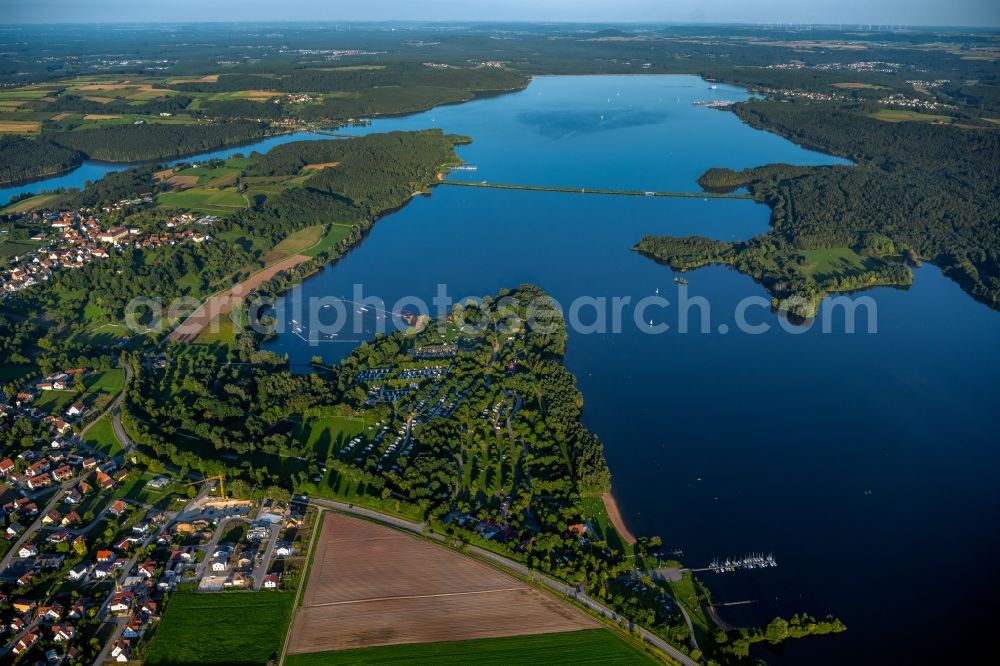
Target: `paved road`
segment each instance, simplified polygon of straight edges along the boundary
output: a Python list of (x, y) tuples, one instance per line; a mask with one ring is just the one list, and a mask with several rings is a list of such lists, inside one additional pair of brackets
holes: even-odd
[(261, 554), (261, 558), (259, 563), (253, 572), (253, 590), (260, 590), (263, 584), (263, 580), (267, 573), (269, 565), (281, 528), (280, 524), (272, 524), (270, 527), (270, 536), (266, 546)]
[(40, 511), (35, 520), (27, 528), (21, 536), (14, 544), (0, 562), (0, 572), (6, 570), (17, 556), (16, 554), (23, 544), (31, 538), (41, 527), (41, 521), (47, 513), (54, 509), (61, 502), (66, 490), (76, 483), (79, 477), (74, 478), (61, 484), (57, 489), (50, 501)]
[[(480, 557), (489, 560), (503, 568), (518, 574), (574, 600), (602, 616), (617, 622), (623, 619), (630, 628), (636, 628), (639, 636), (645, 641), (661, 650), (685, 666), (699, 666), (699, 663), (658, 636), (640, 627), (598, 602), (588, 597), (582, 590), (558, 581), (498, 554), (469, 544), (466, 550)], [(424, 534), (426, 522), (416, 523), (368, 509), (340, 502), (320, 499), (311, 499), (310, 503), (320, 507), (333, 509), (346, 513), (368, 518), (442, 542), (449, 541), (445, 536), (433, 533)]]

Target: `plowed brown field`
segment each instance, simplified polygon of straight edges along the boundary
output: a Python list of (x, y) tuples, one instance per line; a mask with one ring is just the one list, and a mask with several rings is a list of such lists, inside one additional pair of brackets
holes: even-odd
[(460, 640), (572, 631), (598, 626), (596, 622), (574, 608), (549, 597), (522, 582), (457, 553), (383, 526), (337, 514), (327, 514), (300, 608), (293, 623), (288, 649), (289, 654), (394, 644)]

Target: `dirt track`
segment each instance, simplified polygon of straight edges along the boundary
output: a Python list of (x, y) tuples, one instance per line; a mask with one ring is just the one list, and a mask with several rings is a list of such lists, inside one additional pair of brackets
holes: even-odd
[(178, 342), (192, 342), (213, 321), (219, 317), (230, 313), (248, 294), (280, 272), (287, 270), (312, 258), (304, 255), (293, 255), (254, 274), (242, 282), (225, 291), (210, 297), (196, 310), (170, 333), (168, 340)]
[(288, 648), (290, 654), (404, 643), (416, 643), (561, 632), (596, 627), (596, 623), (578, 610), (545, 595), (522, 582), (464, 556), (385, 527), (341, 515), (327, 513), (300, 610), (293, 623)]

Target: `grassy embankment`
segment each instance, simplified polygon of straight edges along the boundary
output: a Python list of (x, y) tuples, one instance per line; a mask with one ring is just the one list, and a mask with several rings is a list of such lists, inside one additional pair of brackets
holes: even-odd
[(658, 662), (618, 638), (609, 630), (595, 629), (562, 633), (476, 640), (388, 646), (350, 650), (290, 655), (285, 660), (286, 666), (316, 666), (332, 664), (462, 664), (471, 663), (501, 666), (520, 663), (582, 665), (627, 665), (654, 664)]

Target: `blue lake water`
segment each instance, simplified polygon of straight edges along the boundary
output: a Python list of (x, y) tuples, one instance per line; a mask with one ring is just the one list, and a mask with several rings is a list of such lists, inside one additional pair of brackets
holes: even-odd
[[(910, 290), (882, 288), (863, 293), (877, 305), (877, 334), (823, 333), (819, 324), (789, 334), (766, 308), (753, 308), (746, 319), (772, 327), (763, 336), (736, 333), (735, 312), (742, 298), (763, 295), (753, 280), (719, 266), (688, 273), (690, 296), (704, 296), (711, 304), (710, 334), (677, 333), (677, 309), (651, 310), (650, 318), (673, 327), (660, 336), (627, 322), (621, 334), (571, 334), (566, 361), (585, 395), (585, 423), (605, 441), (616, 496), (632, 529), (684, 550), (687, 564), (702, 567), (715, 557), (773, 550), (781, 566), (773, 570), (706, 577), (719, 601), (757, 600), (755, 604), (724, 609), (729, 620), (763, 622), (780, 613), (836, 614), (850, 626), (845, 635), (790, 643), (774, 659), (793, 662), (904, 661), (956, 656), (973, 647), (978, 613), (997, 580), (985, 557), (1000, 543), (990, 517), (1000, 506), (995, 378), (1000, 370), (1000, 315), (975, 302), (931, 265), (923, 267)], [(440, 187), (378, 223), (360, 247), (295, 290), (294, 297), (351, 295), (354, 283), (391, 304), (405, 295), (430, 300), (441, 282), (453, 297), (480, 296), (523, 282), (538, 283), (566, 307), (578, 296), (630, 296), (635, 302), (659, 289), (671, 302), (680, 299), (670, 270), (630, 251), (644, 233), (702, 234), (721, 239), (746, 238), (767, 229), (769, 210), (752, 202), (655, 199)], [(744, 126), (731, 114), (692, 105), (697, 99), (745, 99), (745, 92), (724, 86), (714, 91), (693, 77), (568, 77), (537, 79), (521, 93), (385, 120), (346, 133), (438, 127), (475, 138), (458, 152), (477, 172), (453, 172), (453, 179), (569, 186), (696, 191), (696, 178), (710, 166), (742, 167), (769, 163), (826, 164), (838, 161)], [(357, 344), (347, 338), (311, 346), (289, 332), (269, 345), (301, 366), (316, 354), (335, 362)]]
[[(0, 205), (6, 205), (13, 197), (26, 193), (36, 193), (43, 190), (70, 189), (82, 189), (87, 183), (99, 180), (109, 173), (116, 172), (136, 166), (135, 164), (105, 162), (89, 160), (73, 170), (61, 175), (7, 188), (0, 188)], [(252, 151), (266, 152), (275, 146), (292, 141), (308, 139), (330, 139), (329, 135), (306, 132), (300, 132), (274, 136), (249, 144), (227, 148), (164, 162), (169, 165), (185, 162), (204, 161), (211, 159), (224, 159), (237, 154), (248, 154)]]
[[(591, 334), (571, 330), (566, 362), (584, 394), (586, 424), (604, 440), (617, 499), (633, 532), (661, 535), (668, 546), (683, 548), (688, 566), (750, 551), (774, 551), (778, 569), (706, 577), (717, 601), (756, 600), (754, 604), (723, 609), (732, 622), (765, 622), (775, 615), (836, 613), (850, 628), (844, 636), (789, 642), (777, 661), (820, 663), (958, 660), (975, 648), (992, 616), (988, 603), (999, 582), (989, 557), (1000, 543), (993, 517), (1000, 506), (997, 389), (1000, 314), (972, 300), (933, 266), (923, 266), (910, 290), (881, 288), (862, 293), (877, 306), (877, 333), (845, 334), (841, 315), (833, 318), (833, 332), (789, 326), (765, 307), (751, 306), (744, 319), (771, 328), (760, 336), (738, 332), (736, 313), (741, 300), (765, 295), (751, 279), (719, 266), (689, 273), (688, 298), (703, 297), (710, 303), (709, 333), (679, 333), (679, 291), (672, 271), (630, 251), (643, 234), (701, 234), (721, 239), (746, 238), (767, 230), (769, 210), (750, 201), (643, 198), (441, 187), (379, 222), (359, 247), (294, 290), (289, 299), (351, 294), (355, 284), (390, 304), (407, 295), (430, 300), (443, 283), (454, 298), (486, 295), (527, 281), (539, 284), (566, 307), (579, 296), (647, 298), (658, 290), (672, 305), (645, 311), (638, 326), (626, 307), (622, 333)], [(697, 77), (538, 77), (525, 91), (344, 130), (346, 134), (435, 127), (474, 138), (458, 152), (477, 172), (453, 172), (451, 179), (580, 187), (697, 191), (696, 178), (711, 166), (745, 167), (769, 163), (830, 164), (839, 161), (742, 125), (732, 114), (693, 105), (694, 100), (745, 99), (747, 93), (724, 85), (713, 91)], [(268, 345), (303, 370), (314, 354), (333, 362), (347, 355), (368, 332), (312, 346), (289, 332)], [(99, 176), (81, 171), (26, 188), (79, 185)], [(187, 160), (258, 150), (298, 137), (286, 136)], [(671, 325), (667, 333), (652, 335), (647, 320)]]

